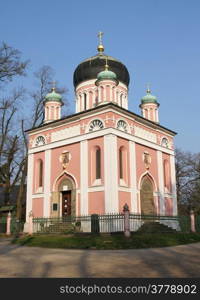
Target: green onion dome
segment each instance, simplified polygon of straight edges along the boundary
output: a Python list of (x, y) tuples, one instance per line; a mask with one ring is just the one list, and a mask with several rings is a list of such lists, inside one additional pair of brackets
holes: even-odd
[(97, 79), (96, 83), (97, 85), (99, 81), (106, 80), (114, 80), (118, 85), (117, 75), (112, 71), (108, 70), (108, 66), (109, 67), (106, 62), (105, 69), (105, 70), (98, 73), (97, 75)]
[(103, 70), (105, 71), (100, 71), (102, 72), (98, 73), (97, 78), (99, 80), (103, 80), (108, 79), (113, 80), (117, 80), (117, 75), (113, 72), (109, 70)]
[(50, 101), (62, 103), (62, 96), (54, 90), (56, 89), (54, 88), (52, 88), (52, 91), (45, 96), (45, 103), (48, 102), (52, 102)]
[(157, 97), (151, 94), (151, 93), (150, 89), (147, 89), (147, 93), (141, 100), (141, 104), (152, 103), (158, 104), (157, 101)]

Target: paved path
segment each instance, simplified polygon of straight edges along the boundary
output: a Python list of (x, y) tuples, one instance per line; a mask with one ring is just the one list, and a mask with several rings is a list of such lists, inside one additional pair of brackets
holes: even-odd
[(156, 277), (200, 277), (200, 243), (196, 243), (192, 244), (173, 247), (145, 249), (131, 250), (76, 250), (52, 249), (20, 246), (10, 244), (8, 240), (0, 238), (0, 277), (59, 277), (81, 277), (85, 278), (90, 277), (145, 277), (149, 278)]

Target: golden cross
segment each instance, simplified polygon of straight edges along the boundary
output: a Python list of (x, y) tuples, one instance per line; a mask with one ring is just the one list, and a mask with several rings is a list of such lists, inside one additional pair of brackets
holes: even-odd
[(98, 36), (100, 45), (101, 43), (102, 45), (102, 37), (104, 33), (100, 31), (99, 30)]

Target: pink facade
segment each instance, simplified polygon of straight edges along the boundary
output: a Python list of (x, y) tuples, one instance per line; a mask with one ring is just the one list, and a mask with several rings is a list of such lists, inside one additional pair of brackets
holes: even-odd
[(43, 202), (44, 202), (43, 198), (35, 198), (31, 201), (33, 201), (32, 206), (33, 204), (32, 208), (33, 214), (35, 218), (42, 217), (43, 217)]
[(88, 201), (89, 207), (88, 211), (89, 215), (94, 214), (104, 214), (105, 212), (105, 207), (104, 192), (92, 192), (90, 193), (89, 194)]
[[(112, 70), (112, 60), (110, 59), (111, 68), (103, 70), (102, 62), (99, 68), (99, 72), (94, 79), (89, 71), (88, 79), (81, 78), (85, 68), (80, 72), (76, 71), (75, 81), (76, 113), (65, 118), (60, 119), (60, 111), (62, 104), (61, 96), (54, 90), (45, 97), (45, 121), (42, 126), (29, 130), (29, 154), (27, 204), (27, 218), (31, 209), (35, 217), (61, 217), (67, 215), (82, 215), (101, 214), (122, 212), (124, 205), (128, 204), (130, 212), (138, 214), (143, 213), (150, 214), (177, 215), (177, 207), (175, 191), (175, 173), (173, 140), (175, 133), (170, 130), (159, 125), (158, 120), (158, 104), (155, 96), (151, 95), (149, 89), (147, 95), (141, 99), (142, 117), (128, 110), (128, 77), (126, 69), (117, 61), (120, 70), (116, 75)], [(88, 62), (88, 68), (93, 64)]]

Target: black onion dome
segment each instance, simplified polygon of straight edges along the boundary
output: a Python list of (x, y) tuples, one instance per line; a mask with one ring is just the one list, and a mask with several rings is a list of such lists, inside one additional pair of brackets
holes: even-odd
[(97, 78), (97, 74), (105, 69), (106, 59), (107, 57), (107, 63), (109, 66), (109, 70), (113, 71), (117, 76), (117, 79), (123, 83), (128, 87), (130, 79), (129, 73), (125, 65), (116, 59), (112, 57), (105, 54), (96, 54), (98, 55), (89, 58), (80, 63), (77, 67), (74, 72), (73, 80), (75, 88), (79, 84), (84, 81)]

